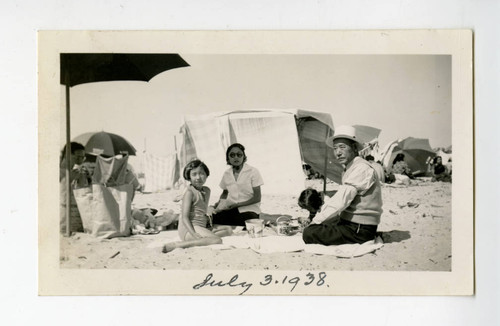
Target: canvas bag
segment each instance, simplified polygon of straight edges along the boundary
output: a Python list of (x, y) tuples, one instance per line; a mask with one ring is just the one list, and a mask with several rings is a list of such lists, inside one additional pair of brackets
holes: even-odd
[[(70, 203), (70, 232), (78, 232), (85, 231), (85, 227), (83, 219), (84, 214), (90, 215), (90, 204), (78, 203), (82, 196), (85, 197), (84, 193), (90, 191), (90, 176), (87, 170), (83, 168), (75, 179), (71, 183), (71, 191), (72, 191)], [(61, 203), (60, 210), (61, 208), (60, 214), (61, 220), (60, 222), (61, 232), (66, 232), (66, 177), (64, 176), (61, 181), (60, 186)]]
[(98, 156), (96, 162), (96, 166), (92, 179), (92, 196), (90, 208), (92, 217), (89, 230), (93, 236), (101, 238), (108, 238), (128, 236), (131, 234), (132, 219), (131, 212), (131, 204), (133, 192), (133, 186), (130, 184), (126, 184), (126, 179), (128, 156), (117, 156), (110, 158), (106, 158)]
[(131, 213), (131, 201), (133, 189), (132, 184), (108, 187), (100, 184), (92, 184), (92, 203), (91, 207), (92, 213), (92, 229), (91, 234), (96, 237), (105, 238), (109, 238), (129, 236), (131, 233), (132, 220)]
[(73, 189), (73, 193), (75, 198), (80, 215), (83, 226), (84, 233), (92, 233), (92, 208), (91, 208), (93, 197), (92, 187), (90, 185), (82, 188)]

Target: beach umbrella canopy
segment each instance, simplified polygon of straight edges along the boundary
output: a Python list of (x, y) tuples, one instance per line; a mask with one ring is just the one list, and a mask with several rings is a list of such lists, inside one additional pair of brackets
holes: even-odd
[(393, 161), (397, 154), (401, 153), (405, 155), (405, 161), (408, 165), (412, 172), (416, 175), (425, 173), (427, 170), (427, 166), (426, 161), (428, 157), (434, 157), (435, 154), (430, 145), (428, 139), (423, 139), (417, 138), (409, 137), (404, 139), (397, 142), (393, 148), (388, 163), (391, 167)]
[[(171, 69), (189, 66), (189, 64), (177, 54), (172, 53), (156, 54), (147, 53), (141, 54), (107, 53), (60, 53), (60, 83), (66, 86), (66, 148), (70, 148), (70, 87), (81, 84), (95, 82), (126, 80), (148, 81), (158, 74)], [(70, 204), (70, 191), (68, 191), (66, 198), (67, 203), (66, 208), (67, 230), (66, 235), (70, 236)], [(70, 163), (70, 151), (66, 150), (66, 173), (67, 189), (70, 189), (69, 173), (71, 168)]]
[(189, 66), (187, 62), (183, 60), (181, 56), (177, 54), (131, 54), (109, 53), (63, 53), (60, 55), (61, 65), (61, 71), (60, 80), (61, 84), (70, 86), (70, 87), (81, 84), (94, 82), (126, 80), (148, 81), (158, 74), (171, 69)]
[(120, 154), (136, 155), (136, 150), (132, 144), (127, 140), (123, 137), (119, 135), (107, 132), (101, 131), (103, 132), (95, 132), (85, 133), (80, 135), (73, 139), (73, 141), (78, 142), (85, 146), (85, 150), (87, 154), (96, 155), (114, 156)]
[(375, 128), (370, 126), (360, 125), (353, 125), (356, 131), (356, 136), (361, 143), (363, 144), (363, 148), (358, 152), (363, 158), (370, 154), (374, 154), (375, 157), (378, 152), (378, 138), (381, 132), (381, 129)]
[(353, 126), (356, 130), (356, 137), (363, 143), (368, 143), (378, 138), (381, 132), (381, 129), (363, 125), (355, 125)]

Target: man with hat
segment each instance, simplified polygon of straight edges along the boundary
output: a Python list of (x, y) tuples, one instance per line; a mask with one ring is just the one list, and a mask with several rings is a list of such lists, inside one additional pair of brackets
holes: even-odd
[(375, 238), (382, 211), (382, 204), (381, 187), (376, 172), (370, 164), (357, 154), (362, 145), (356, 136), (356, 129), (351, 126), (342, 126), (337, 128), (333, 137), (328, 138), (326, 142), (328, 146), (333, 148), (334, 154), (339, 163), (344, 166), (344, 172), (342, 176), (342, 183), (334, 196), (323, 199), (315, 189), (307, 189), (302, 192), (299, 198), (299, 206), (308, 210), (314, 216), (310, 225), (304, 229), (303, 238), (305, 243), (313, 243), (327, 245), (335, 245), (349, 243), (362, 243)]

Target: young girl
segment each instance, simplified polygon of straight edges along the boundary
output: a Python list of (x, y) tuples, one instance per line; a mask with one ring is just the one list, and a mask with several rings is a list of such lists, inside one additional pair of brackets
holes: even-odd
[(230, 235), (232, 231), (231, 227), (227, 226), (212, 226), (211, 221), (207, 215), (207, 209), (210, 196), (210, 189), (204, 185), (209, 174), (209, 169), (201, 160), (193, 160), (185, 166), (183, 174), (184, 178), (191, 183), (183, 196), (182, 204), (181, 217), (179, 223), (178, 230), (181, 241), (165, 244), (162, 251), (166, 253), (177, 248), (187, 248), (197, 246), (203, 246), (222, 243), (221, 237)]

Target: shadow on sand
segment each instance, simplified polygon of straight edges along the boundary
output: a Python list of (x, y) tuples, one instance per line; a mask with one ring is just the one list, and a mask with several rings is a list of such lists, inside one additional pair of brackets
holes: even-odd
[(411, 238), (410, 232), (408, 231), (394, 230), (385, 232), (380, 232), (377, 234), (383, 238), (384, 243), (391, 243), (400, 242)]

